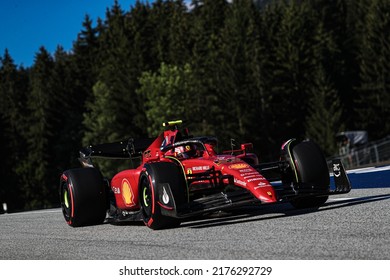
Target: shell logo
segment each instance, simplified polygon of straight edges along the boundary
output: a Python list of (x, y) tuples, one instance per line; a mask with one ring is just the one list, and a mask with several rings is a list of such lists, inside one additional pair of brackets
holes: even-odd
[(121, 186), (122, 192), (122, 197), (124, 201), (126, 206), (133, 206), (135, 205), (134, 200), (134, 195), (132, 191), (131, 186), (128, 180), (127, 179), (123, 179), (122, 182), (122, 188)]
[(249, 166), (248, 164), (244, 163), (235, 163), (237, 164), (233, 164), (229, 166), (229, 169), (241, 169), (248, 168)]

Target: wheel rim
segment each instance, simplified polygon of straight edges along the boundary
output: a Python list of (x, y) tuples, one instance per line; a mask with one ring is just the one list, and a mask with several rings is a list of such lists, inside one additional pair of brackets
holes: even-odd
[(64, 192), (64, 205), (67, 207), (65, 208), (69, 208), (69, 205), (68, 192), (66, 189)]
[(144, 188), (143, 191), (143, 202), (146, 207), (150, 206), (149, 205), (149, 197), (148, 193), (147, 188)]
[(68, 185), (65, 181), (62, 186), (61, 204), (63, 212), (64, 218), (65, 216), (66, 221), (69, 221), (71, 216), (71, 201), (70, 192), (68, 189)]
[(152, 200), (150, 187), (149, 182), (147, 178), (143, 178), (141, 188), (141, 204), (145, 220), (149, 220), (152, 214)]

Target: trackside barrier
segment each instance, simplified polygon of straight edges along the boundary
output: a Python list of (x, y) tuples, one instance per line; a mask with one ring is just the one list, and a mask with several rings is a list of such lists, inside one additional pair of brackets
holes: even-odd
[[(348, 170), (347, 173), (349, 179), (353, 190), (356, 189), (379, 188), (390, 188), (390, 165), (384, 165), (386, 166), (374, 167), (367, 167), (355, 169)], [(334, 181), (332, 177), (331, 180), (331, 189), (334, 188)], [(334, 175), (331, 173), (331, 177)]]
[(340, 158), (343, 164), (346, 169), (352, 169), (364, 166), (375, 166), (383, 164), (388, 164), (390, 161), (390, 139), (386, 138), (385, 140), (371, 143), (366, 146), (354, 149), (352, 149), (350, 153), (343, 155), (339, 156), (335, 156), (328, 159), (328, 166), (331, 167), (331, 162), (333, 158)]

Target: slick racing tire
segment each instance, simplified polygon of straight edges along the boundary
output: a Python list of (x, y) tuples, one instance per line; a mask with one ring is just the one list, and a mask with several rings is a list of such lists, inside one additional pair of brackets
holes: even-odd
[[(168, 184), (175, 201), (175, 205), (179, 205), (185, 202), (187, 197), (186, 190), (186, 185), (184, 175), (176, 164), (168, 162), (159, 162), (157, 163), (147, 164), (140, 175), (139, 186), (139, 200), (144, 223), (150, 228), (156, 230), (177, 227), (181, 224), (180, 219), (162, 214), (162, 207), (164, 207), (159, 198), (158, 184)], [(174, 212), (174, 209), (169, 210)]]
[(65, 219), (68, 224), (73, 227), (102, 224), (105, 220), (107, 209), (107, 193), (104, 181), (100, 171), (94, 168), (80, 168), (65, 171), (62, 175), (60, 181), (60, 198), (62, 211)]
[[(317, 144), (309, 140), (307, 141), (303, 141), (292, 147), (292, 155), (294, 160), (296, 176), (298, 178), (298, 182), (312, 186), (316, 192), (328, 193), (329, 189), (330, 181), (328, 168), (326, 160), (321, 150)], [(310, 196), (298, 197), (292, 200), (291, 203), (294, 207), (299, 209), (306, 208), (318, 208), (324, 204), (328, 200), (328, 195), (322, 195), (318, 196)]]

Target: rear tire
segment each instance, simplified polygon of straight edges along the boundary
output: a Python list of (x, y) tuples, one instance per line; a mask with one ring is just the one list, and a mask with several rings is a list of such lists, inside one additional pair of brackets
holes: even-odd
[(65, 171), (62, 175), (60, 181), (60, 198), (62, 210), (65, 219), (68, 224), (73, 227), (102, 224), (105, 220), (107, 209), (107, 193), (104, 181), (100, 171), (94, 168), (80, 168)]
[[(328, 168), (326, 160), (321, 150), (317, 144), (309, 140), (308, 141), (304, 141), (292, 147), (292, 151), (293, 163), (295, 167), (296, 177), (298, 177), (298, 183), (302, 183), (305, 185), (311, 185), (316, 191), (321, 190), (325, 193), (329, 192), (330, 181)], [(323, 196), (314, 196), (298, 197), (289, 202), (297, 209), (308, 208), (318, 208), (324, 204), (328, 198), (328, 194)]]
[(178, 227), (182, 223), (180, 219), (163, 215), (162, 216), (161, 207), (158, 201), (157, 184), (164, 183), (168, 183), (174, 197), (176, 205), (179, 205), (185, 202), (186, 196), (185, 181), (184, 176), (176, 164), (166, 162), (155, 163), (146, 165), (146, 170), (141, 172), (139, 183), (139, 199), (144, 223), (150, 228), (155, 230), (160, 229)]

